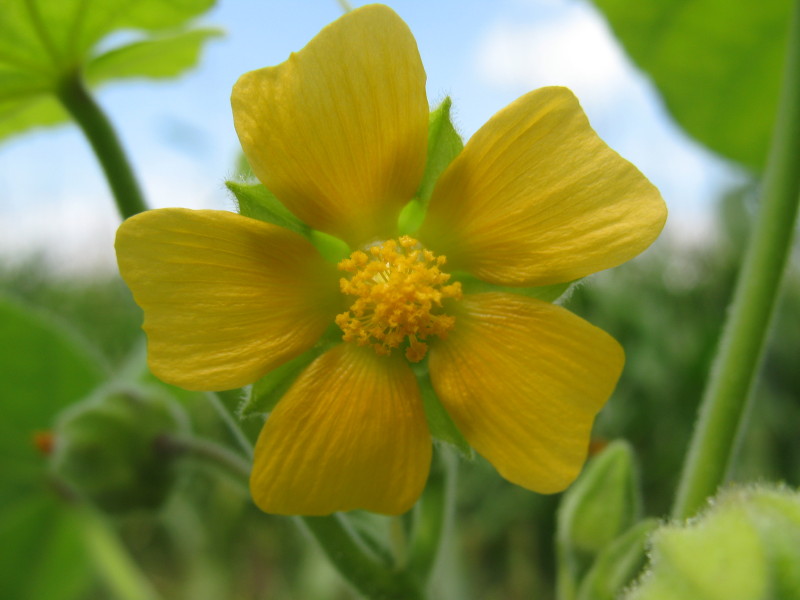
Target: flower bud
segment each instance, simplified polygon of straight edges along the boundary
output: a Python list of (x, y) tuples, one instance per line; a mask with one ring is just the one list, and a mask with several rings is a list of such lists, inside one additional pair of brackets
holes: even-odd
[(74, 491), (108, 513), (121, 513), (136, 509), (154, 509), (161, 505), (171, 488), (174, 479), (173, 466), (158, 453), (153, 441), (161, 434), (184, 431), (188, 420), (176, 402), (159, 389), (139, 388), (106, 390), (76, 405), (62, 415), (53, 432), (54, 442), (52, 457), (52, 467), (58, 477), (65, 481)]
[(558, 537), (563, 549), (581, 563), (588, 563), (606, 546), (637, 521), (641, 508), (638, 478), (635, 470), (633, 451), (627, 442), (620, 440), (613, 442), (589, 462), (585, 470), (576, 482), (565, 494), (560, 506), (558, 518)]
[(652, 539), (650, 570), (625, 598), (629, 600), (683, 599), (702, 600), (730, 599), (743, 600), (800, 600), (800, 571), (796, 568), (800, 561), (800, 494), (786, 488), (758, 487), (726, 490), (713, 502), (705, 514), (684, 524), (664, 526), (655, 533)]

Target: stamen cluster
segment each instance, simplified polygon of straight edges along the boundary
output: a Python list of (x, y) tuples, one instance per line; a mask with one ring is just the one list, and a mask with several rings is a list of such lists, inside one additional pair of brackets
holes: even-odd
[(388, 355), (407, 340), (406, 357), (409, 361), (417, 362), (423, 359), (429, 346), (423, 342), (430, 336), (445, 336), (455, 323), (455, 317), (443, 313), (442, 301), (446, 299), (460, 300), (462, 293), (460, 283), (447, 284), (451, 276), (439, 270), (447, 259), (422, 248), (418, 241), (408, 236), (403, 236), (396, 240), (389, 240), (362, 251), (353, 252), (350, 257), (341, 261), (337, 268), (353, 275), (340, 280), (341, 292), (357, 297), (348, 310), (336, 316), (336, 322), (344, 332), (343, 340), (355, 342), (362, 346), (371, 346), (380, 355)]

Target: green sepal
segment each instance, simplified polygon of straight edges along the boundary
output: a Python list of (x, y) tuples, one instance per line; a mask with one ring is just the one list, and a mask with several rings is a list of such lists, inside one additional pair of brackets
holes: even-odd
[(646, 549), (649, 536), (658, 527), (659, 521), (651, 518), (641, 521), (633, 526), (607, 546), (597, 557), (591, 568), (582, 581), (578, 591), (577, 600), (615, 600), (619, 598), (620, 594), (635, 578), (646, 564)]
[(341, 342), (341, 330), (333, 323), (318, 342), (310, 349), (273, 370), (268, 373), (252, 385), (249, 393), (239, 408), (239, 415), (242, 419), (259, 414), (266, 414), (273, 410), (276, 405), (304, 369), (319, 356), (335, 345)]
[(323, 257), (330, 262), (337, 263), (346, 258), (351, 254), (351, 250), (347, 243), (340, 239), (332, 235), (316, 230), (311, 230), (309, 239)]
[(322, 350), (315, 347), (271, 371), (252, 385), (249, 395), (242, 404), (239, 410), (240, 417), (244, 418), (259, 414), (265, 414), (271, 412), (275, 406), (299, 375), (309, 364), (322, 354)]
[(433, 388), (426, 367), (414, 365), (414, 370), (418, 380), (425, 414), (432, 437), (437, 440), (455, 447), (462, 456), (469, 459), (473, 458), (474, 452), (453, 421), (442, 404)]
[(553, 302), (565, 295), (578, 280), (550, 285), (533, 287), (522, 287), (500, 286), (485, 282), (471, 275), (461, 272), (452, 273), (452, 281), (457, 281), (461, 283), (462, 289), (465, 294), (471, 294), (489, 292), (501, 292), (512, 293), (539, 299), (548, 302)]
[(433, 193), (434, 187), (440, 176), (449, 165), (463, 149), (464, 144), (462, 139), (452, 124), (450, 111), (452, 102), (447, 96), (436, 109), (430, 113), (428, 132), (428, 153), (425, 171), (416, 196), (425, 208)]
[(406, 204), (401, 211), (398, 217), (398, 231), (400, 235), (411, 235), (420, 227), (424, 219), (426, 212), (425, 208), (421, 202), (415, 198)]
[(252, 184), (227, 181), (225, 186), (235, 195), (240, 215), (277, 225), (302, 235), (308, 239), (311, 235), (311, 228), (300, 220), (283, 205), (274, 194), (261, 184)]
[(334, 236), (320, 231), (314, 230), (299, 219), (281, 203), (276, 196), (263, 185), (259, 183), (243, 183), (227, 180), (226, 185), (236, 198), (239, 213), (244, 216), (279, 226), (304, 236), (312, 243), (326, 260), (337, 263), (350, 254), (350, 248), (345, 242)]
[(451, 99), (447, 96), (438, 107), (431, 112), (429, 117), (427, 159), (423, 176), (415, 198), (408, 203), (401, 212), (398, 221), (398, 227), (401, 234), (411, 234), (417, 230), (422, 222), (436, 183), (440, 176), (453, 160), (462, 151), (464, 145), (462, 139), (453, 126), (450, 115)]

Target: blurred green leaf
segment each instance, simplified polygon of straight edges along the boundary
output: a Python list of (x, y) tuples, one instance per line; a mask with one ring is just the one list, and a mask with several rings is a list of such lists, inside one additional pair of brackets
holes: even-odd
[(63, 408), (89, 394), (105, 377), (105, 372), (98, 357), (66, 328), (47, 318), (9, 300), (0, 298), (0, 379), (3, 383), (3, 400), (0, 404), (0, 453), (4, 458), (3, 478), (0, 482), (0, 500), (7, 495), (8, 487), (30, 482), (33, 477), (37, 482), (43, 468), (43, 458), (35, 447), (33, 439), (35, 432), (48, 430), (53, 426), (54, 418)]
[(205, 42), (212, 38), (221, 36), (222, 32), (217, 29), (197, 29), (163, 37), (136, 42), (110, 51), (90, 60), (86, 66), (86, 78), (92, 84), (115, 78), (169, 78), (177, 76), (196, 65)]
[(53, 497), (43, 494), (22, 498), (11, 506), (4, 506), (0, 516), (0, 538), (3, 542), (0, 546), (0, 597), (17, 600), (75, 600), (86, 597), (86, 592), (91, 579), (90, 566), (85, 548), (80, 523), (75, 515)]
[(4, 102), (0, 101), (0, 140), (36, 127), (54, 126), (69, 121), (69, 116), (66, 111), (52, 95), (45, 94), (36, 96), (24, 97), (19, 100)]
[(688, 133), (716, 152), (756, 170), (763, 169), (775, 117), (782, 65), (786, 47), (791, 2), (784, 0), (765, 0), (755, 3), (745, 0), (664, 0), (657, 2), (632, 2), (628, 0), (593, 0), (604, 13), (612, 28), (635, 63), (652, 77), (672, 114)]
[[(65, 112), (54, 110), (54, 102), (49, 100), (64, 79), (91, 64), (93, 82), (119, 77), (167, 77), (176, 75), (193, 66), (203, 43), (215, 36), (208, 30), (190, 31), (150, 40), (146, 34), (180, 26), (212, 7), (214, 0), (6, 0), (0, 4), (0, 131), (0, 139), (36, 126), (57, 124), (65, 119)], [(95, 46), (110, 34), (121, 29), (133, 29), (144, 33), (141, 40), (92, 58)]]

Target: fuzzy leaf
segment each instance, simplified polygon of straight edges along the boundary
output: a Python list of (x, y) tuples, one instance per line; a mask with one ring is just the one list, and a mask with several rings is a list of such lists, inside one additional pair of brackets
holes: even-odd
[(286, 208), (263, 184), (252, 184), (229, 181), (225, 184), (236, 198), (241, 215), (283, 227), (307, 237), (311, 237), (311, 229)]

